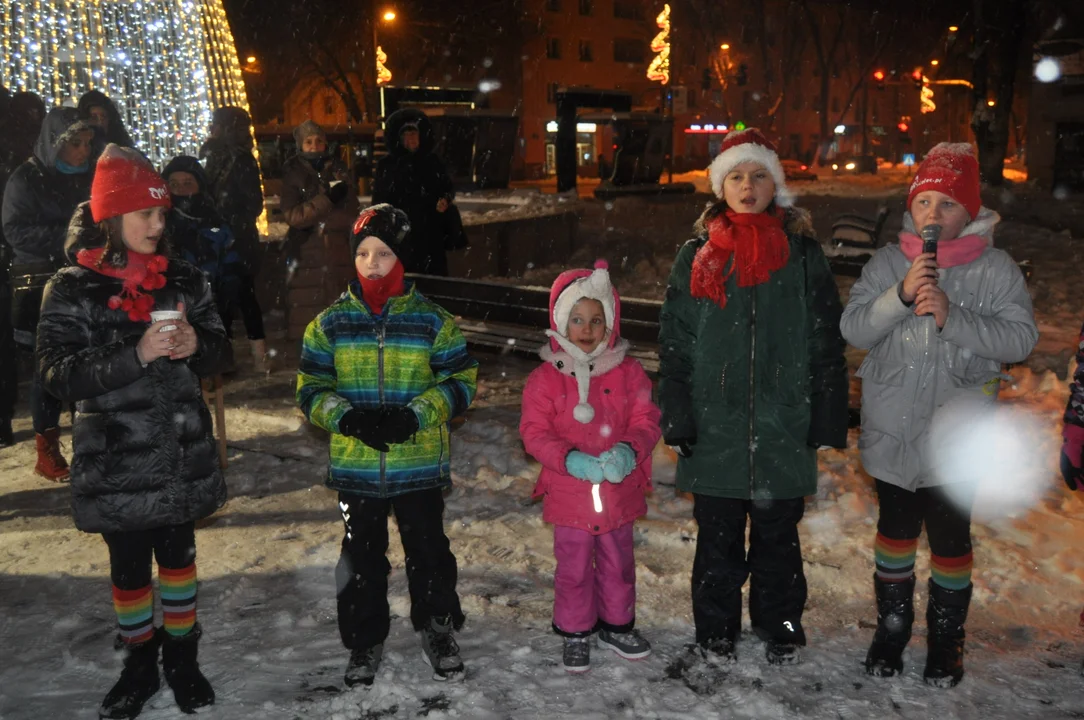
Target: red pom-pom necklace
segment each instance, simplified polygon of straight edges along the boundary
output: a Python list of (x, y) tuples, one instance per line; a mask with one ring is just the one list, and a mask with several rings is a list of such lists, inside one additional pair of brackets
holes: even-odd
[(151, 322), (150, 312), (154, 307), (154, 299), (149, 293), (165, 286), (166, 280), (163, 274), (168, 267), (168, 259), (163, 255), (137, 253), (131, 250), (127, 250), (127, 263), (125, 267), (117, 267), (102, 259), (106, 248), (80, 250), (77, 254), (77, 260), (80, 265), (106, 276), (122, 280), (122, 289), (120, 293), (109, 298), (107, 306), (111, 309), (124, 311), (133, 322)]

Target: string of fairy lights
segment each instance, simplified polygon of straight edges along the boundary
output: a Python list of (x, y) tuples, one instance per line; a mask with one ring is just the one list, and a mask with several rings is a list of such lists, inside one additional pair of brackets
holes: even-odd
[(98, 89), (115, 103), (136, 145), (158, 165), (180, 153), (195, 154), (207, 134), (213, 108), (225, 105), (249, 108), (232, 34), (221, 0), (7, 0), (0, 4), (0, 79), (10, 90), (36, 92), (48, 106), (73, 105), (86, 90)]

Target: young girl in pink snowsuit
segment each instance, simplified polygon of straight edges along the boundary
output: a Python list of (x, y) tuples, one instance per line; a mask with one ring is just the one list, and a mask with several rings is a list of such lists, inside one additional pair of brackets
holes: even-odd
[(524, 389), (520, 430), (526, 450), (543, 465), (533, 496), (544, 498), (543, 520), (554, 525), (555, 576), (554, 631), (564, 637), (563, 663), (567, 672), (580, 673), (590, 669), (589, 637), (598, 631), (597, 645), (630, 660), (650, 655), (650, 645), (635, 628), (635, 564), (633, 552), (633, 522), (646, 513), (645, 493), (651, 489), (651, 454), (660, 437), (660, 411), (652, 401), (652, 384), (637, 360), (626, 357), (629, 343), (620, 337), (620, 300), (610, 281), (606, 263), (599, 260), (594, 270), (576, 269), (561, 274), (551, 288), (549, 342), (539, 352), (545, 363), (531, 374)]

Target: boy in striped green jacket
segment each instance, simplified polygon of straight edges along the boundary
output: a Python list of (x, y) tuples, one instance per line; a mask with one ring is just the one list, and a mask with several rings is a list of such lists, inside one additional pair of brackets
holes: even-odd
[(296, 392), (297, 402), (311, 423), (331, 433), (327, 486), (339, 492), (339, 504), (346, 530), (337, 571), (338, 619), (342, 642), (352, 652), (344, 680), (348, 686), (373, 683), (391, 623), (388, 601), (388, 513), (395, 513), (405, 554), (413, 626), (422, 635), (423, 659), (432, 666), (436, 680), (462, 677), (463, 666), (453, 634), (465, 620), (456, 591), (457, 565), (443, 527), (443, 489), (451, 484), (449, 420), (467, 410), (476, 392), (477, 361), (467, 353), (464, 339), (449, 312), (422, 296), (403, 276), (403, 266), (396, 256), (411, 230), (406, 214), (386, 203), (369, 208), (357, 218), (351, 237), (358, 277), (340, 298), (311, 322), (305, 331)]

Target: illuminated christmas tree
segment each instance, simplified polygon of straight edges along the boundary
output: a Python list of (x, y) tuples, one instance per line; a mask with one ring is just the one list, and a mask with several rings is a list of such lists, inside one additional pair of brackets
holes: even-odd
[(107, 94), (117, 106), (135, 143), (158, 165), (180, 153), (195, 154), (207, 134), (213, 108), (230, 104), (248, 109), (247, 99), (230, 27), (220, 0), (7, 0), (0, 5), (0, 80), (13, 91), (30, 91), (39, 94), (47, 105), (73, 105), (84, 92), (94, 88)]

